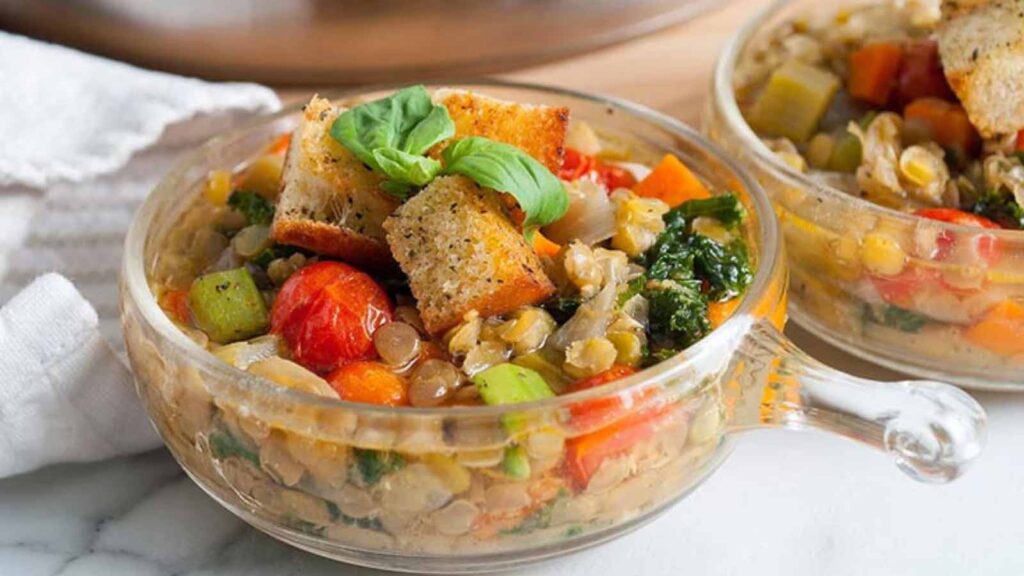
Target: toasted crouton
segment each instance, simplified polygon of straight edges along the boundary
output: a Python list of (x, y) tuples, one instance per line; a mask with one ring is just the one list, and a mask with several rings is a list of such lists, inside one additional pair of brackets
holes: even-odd
[[(446, 107), (455, 125), (455, 138), (481, 136), (518, 147), (546, 166), (550, 170), (557, 173), (562, 164), (569, 119), (569, 108), (524, 104), (501, 100), (461, 90), (441, 89), (434, 92), (433, 100)], [(432, 155), (437, 156), (448, 143), (442, 143), (432, 150)]]
[(284, 164), (280, 196), (270, 236), (277, 242), (302, 247), (315, 252), (378, 270), (387, 270), (395, 266), (385, 240), (382, 225), (385, 219), (398, 205), (397, 200), (378, 188), (383, 178), (372, 171), (330, 136), (330, 127), (342, 109), (315, 95), (305, 108), (303, 116), (293, 136)]
[(431, 334), (438, 334), (458, 323), (466, 313), (474, 310), (485, 316), (507, 313), (521, 306), (539, 302), (553, 294), (555, 288), (543, 271), (538, 257), (506, 216), (496, 195), (462, 176), (438, 177), (422, 191), (399, 208), (384, 223), (388, 242), (395, 258), (407, 276), (425, 327)]
[(944, 6), (944, 17), (937, 31), (939, 51), (947, 79), (964, 106), (972, 123), (984, 137), (1015, 132), (1024, 127), (1024, 12), (1020, 0), (993, 0), (964, 7), (955, 5)]

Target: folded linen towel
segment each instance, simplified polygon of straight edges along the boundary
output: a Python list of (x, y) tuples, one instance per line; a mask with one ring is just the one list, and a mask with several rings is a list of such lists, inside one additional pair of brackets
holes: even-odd
[[(215, 84), (145, 70), (0, 31), (0, 167), (0, 303), (10, 300), (0, 312), (0, 478), (55, 462), (94, 460), (155, 447), (159, 443), (133, 390), (130, 375), (119, 353), (123, 348), (118, 318), (117, 281), (124, 236), (139, 203), (182, 153), (245, 116), (276, 110), (280, 104), (272, 90), (252, 84)], [(52, 274), (55, 270), (73, 282)]]
[(0, 309), (0, 478), (57, 462), (90, 461), (153, 448), (159, 445), (159, 438), (140, 405), (133, 386), (130, 372), (97, 330), (98, 319), (95, 311), (63, 276), (51, 273), (37, 279)]

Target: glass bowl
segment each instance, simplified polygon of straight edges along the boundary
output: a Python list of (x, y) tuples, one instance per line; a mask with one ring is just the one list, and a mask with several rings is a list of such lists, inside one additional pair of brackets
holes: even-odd
[[(735, 70), (740, 59), (781, 23), (798, 16), (851, 7), (850, 2), (816, 2), (812, 0), (780, 0), (765, 8), (738, 31), (721, 55), (714, 72), (711, 98), (704, 117), (704, 131), (752, 173), (770, 195), (780, 222), (789, 261), (791, 316), (803, 327), (828, 342), (868, 361), (918, 376), (950, 381), (976, 389), (1024, 389), (1024, 338), (1014, 338), (1011, 332), (1024, 330), (1024, 318), (1009, 321), (994, 333), (984, 331), (992, 308), (1009, 301), (1024, 303), (1024, 232), (1008, 230), (991, 231), (940, 222), (906, 214), (851, 195), (794, 170), (779, 160), (749, 127), (742, 115), (734, 92)], [(978, 247), (995, 245), (1000, 257), (989, 262), (978, 256)], [(951, 253), (936, 250), (936, 239), (943, 239), (952, 246)], [(914, 322), (900, 323), (901, 310), (914, 313)], [(885, 266), (879, 266), (879, 257), (885, 257)]]
[[(500, 570), (581, 549), (614, 538), (650, 520), (694, 489), (723, 461), (737, 432), (759, 427), (816, 428), (854, 439), (888, 452), (902, 469), (918, 480), (941, 482), (957, 478), (983, 445), (985, 415), (977, 403), (953, 386), (928, 382), (880, 383), (860, 380), (821, 365), (795, 348), (779, 333), (784, 321), (786, 272), (769, 201), (756, 182), (691, 129), (670, 118), (626, 102), (546, 87), (492, 83), (459, 86), (518, 101), (570, 106), (572, 114), (643, 153), (675, 153), (715, 188), (735, 191), (750, 210), (749, 234), (756, 267), (755, 280), (734, 316), (700, 342), (670, 360), (608, 385), (547, 400), (510, 406), (437, 408), (393, 408), (343, 402), (287, 389), (223, 363), (180, 331), (158, 306), (148, 283), (162, 244), (210, 170), (235, 165), (263, 147), (269, 139), (296, 124), (297, 107), (215, 139), (187, 158), (157, 186), (138, 213), (128, 236), (121, 287), (122, 317), (127, 346), (139, 393), (168, 447), (195, 482), (240, 518), (276, 538), (312, 552), (350, 563), (411, 572), (471, 572)], [(526, 448), (532, 471), (528, 480), (512, 481), (499, 468), (502, 450), (513, 441)], [(586, 486), (572, 485), (564, 471), (570, 466), (590, 466), (593, 472)], [(581, 422), (572, 412), (585, 404), (601, 416)]]

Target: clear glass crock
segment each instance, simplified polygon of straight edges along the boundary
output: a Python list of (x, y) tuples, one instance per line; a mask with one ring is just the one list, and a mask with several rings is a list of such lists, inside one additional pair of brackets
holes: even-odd
[[(742, 57), (782, 22), (812, 14), (818, 17), (853, 6), (879, 2), (819, 2), (812, 0), (777, 0), (762, 10), (739, 30), (722, 53), (713, 72), (712, 91), (704, 117), (704, 131), (758, 180), (774, 202), (789, 260), (790, 282), (790, 313), (797, 323), (817, 336), (863, 359), (914, 375), (950, 381), (975, 389), (1024, 389), (1024, 345), (1008, 337), (980, 344), (971, 329), (993, 306), (1010, 299), (1024, 304), (1024, 232), (1008, 230), (986, 231), (913, 216), (864, 200), (812, 179), (781, 163), (746, 123), (740, 111), (734, 91), (735, 68)], [(896, 242), (906, 261), (897, 275), (873, 274), (862, 261), (875, 234)], [(929, 318), (922, 327), (905, 331), (879, 320), (880, 312), (894, 304)], [(994, 243), (1002, 256), (992, 263), (975, 256), (968, 249), (981, 243)], [(955, 238), (956, 257), (951, 258), (934, 249), (936, 237)]]
[[(631, 377), (595, 389), (522, 405), (428, 409), (379, 407), (327, 399), (284, 388), (223, 363), (179, 331), (158, 306), (146, 280), (162, 241), (211, 169), (235, 166), (296, 121), (296, 107), (210, 141), (168, 174), (142, 206), (128, 235), (121, 290), (123, 329), (139, 393), (168, 447), (191, 477), (215, 499), (250, 524), (283, 541), (324, 556), (356, 564), (414, 572), (475, 572), (505, 569), (595, 545), (640, 526), (691, 492), (723, 461), (737, 432), (757, 427), (815, 428), (852, 438), (889, 453), (901, 468), (918, 480), (941, 482), (956, 478), (982, 449), (986, 416), (976, 402), (955, 387), (929, 382), (880, 383), (860, 380), (825, 367), (800, 352), (780, 334), (785, 310), (785, 265), (770, 204), (757, 184), (691, 129), (670, 118), (626, 102), (544, 87), (490, 83), (463, 86), (512, 100), (570, 106), (573, 115), (641, 150), (675, 153), (717, 189), (736, 191), (751, 210), (749, 235), (757, 267), (755, 280), (734, 316), (699, 343), (674, 358)], [(651, 425), (643, 438), (603, 462), (584, 489), (558, 482), (566, 444), (623, 428), (636, 419)], [(348, 473), (356, 449), (385, 450), (400, 454), (406, 466), (370, 487)], [(493, 457), (512, 441), (527, 446), (534, 472), (546, 476), (518, 482), (502, 476)], [(308, 466), (286, 483), (264, 460), (264, 451), (294, 450), (298, 446)], [(583, 427), (572, 416), (573, 406), (609, 404), (625, 407)], [(216, 449), (214, 438), (226, 428), (253, 445), (259, 456)], [(527, 498), (526, 528), (501, 524), (509, 499)], [(497, 528), (481, 534), (480, 526), (497, 521)], [(455, 506), (462, 522), (451, 522)], [(513, 416), (517, 427), (503, 426)], [(310, 463), (310, 450), (321, 456)]]

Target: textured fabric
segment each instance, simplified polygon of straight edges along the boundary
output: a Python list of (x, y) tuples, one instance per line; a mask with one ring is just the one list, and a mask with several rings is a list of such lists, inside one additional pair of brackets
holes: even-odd
[(8, 302), (0, 312), (0, 477), (55, 462), (93, 460), (155, 447), (159, 442), (136, 397), (123, 358), (123, 342), (118, 319), (117, 284), (124, 238), (136, 208), (156, 183), (191, 147), (253, 114), (276, 110), (280, 103), (269, 88), (248, 84), (214, 84), (145, 70), (0, 32), (0, 139), (0, 304)]
[(82, 298), (68, 280), (57, 274), (41, 276), (0, 309), (0, 470), (0, 478), (56, 462), (96, 460), (156, 447), (160, 441), (140, 405), (132, 385), (131, 374), (97, 330), (98, 319), (91, 305)]

